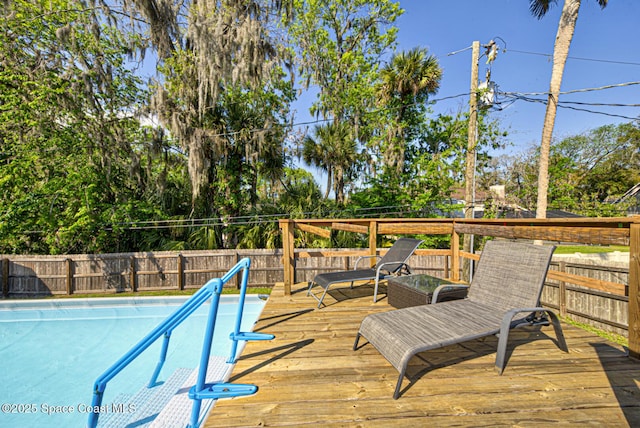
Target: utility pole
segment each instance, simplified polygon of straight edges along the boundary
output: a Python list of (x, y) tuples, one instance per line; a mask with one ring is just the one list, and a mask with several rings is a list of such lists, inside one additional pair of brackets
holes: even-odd
[[(474, 41), (472, 45), (472, 55), (469, 110), (468, 133), (468, 140), (466, 158), (465, 181), (465, 206), (464, 208), (465, 218), (469, 219), (474, 217), (475, 193), (475, 180), (476, 158), (477, 134), (478, 106), (477, 94), (478, 86), (478, 75), (480, 48), (480, 41)], [(463, 258), (462, 267), (462, 276), (465, 281), (470, 281), (470, 260), (467, 258)], [(464, 234), (463, 243), (463, 252), (472, 252), (473, 238), (473, 234)]]

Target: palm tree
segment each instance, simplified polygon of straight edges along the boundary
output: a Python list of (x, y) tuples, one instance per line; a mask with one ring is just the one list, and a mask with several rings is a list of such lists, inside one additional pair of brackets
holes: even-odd
[[(558, 100), (564, 69), (575, 28), (582, 0), (565, 0), (558, 27), (554, 48), (552, 73), (544, 122), (540, 150), (536, 218), (546, 218), (547, 204), (547, 196), (549, 180), (548, 174), (549, 156), (551, 142), (555, 120)], [(536, 18), (541, 19), (558, 0), (530, 0), (530, 11)], [(608, 0), (596, 0), (601, 8), (607, 7)]]
[(314, 129), (315, 139), (310, 135), (306, 135), (303, 141), (301, 157), (306, 163), (319, 169), (327, 174), (327, 183), (324, 198), (328, 198), (329, 193), (332, 187), (333, 171), (333, 167), (331, 163), (331, 153), (328, 140), (324, 136), (326, 128), (317, 124)]
[(322, 126), (316, 125), (314, 131), (315, 139), (309, 135), (303, 140), (302, 157), (305, 162), (318, 168), (327, 173), (328, 177), (325, 199), (331, 190), (334, 190), (337, 204), (343, 204), (345, 198), (344, 193), (345, 179), (358, 160), (358, 154), (355, 140), (352, 136), (347, 125), (343, 123), (334, 122)]
[(390, 62), (380, 72), (381, 83), (378, 92), (381, 103), (396, 110), (393, 126), (387, 127), (386, 148), (384, 152), (384, 161), (386, 166), (400, 174), (403, 168), (407, 135), (407, 122), (411, 113), (418, 110), (418, 105), (424, 103), (430, 94), (435, 94), (439, 88), (442, 71), (435, 57), (427, 54), (427, 49), (421, 48), (415, 48), (408, 51), (393, 55)]

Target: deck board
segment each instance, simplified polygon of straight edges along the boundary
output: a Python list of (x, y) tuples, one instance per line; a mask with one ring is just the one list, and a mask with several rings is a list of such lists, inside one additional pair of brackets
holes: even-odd
[(509, 359), (503, 376), (496, 375), (494, 366), (497, 338), (490, 337), (423, 353), (412, 360), (408, 372), (411, 382), (405, 379), (401, 398), (392, 400), (398, 373), (370, 344), (352, 351), (354, 339), (361, 320), (366, 314), (393, 309), (385, 299), (372, 304), (372, 287), (364, 286), (332, 292), (326, 299), (327, 307), (317, 310), (315, 301), (300, 287), (290, 296), (284, 296), (282, 284), (274, 288), (255, 330), (276, 334), (274, 341), (248, 343), (232, 374), (231, 382), (258, 384), (260, 390), (253, 396), (219, 401), (209, 415), (204, 427), (274, 426), (379, 427), (421, 426), (538, 426), (542, 424), (626, 427), (640, 426), (640, 362), (629, 358), (622, 347), (578, 328), (563, 324), (570, 353), (564, 353), (555, 346), (552, 327), (515, 329), (510, 336)]

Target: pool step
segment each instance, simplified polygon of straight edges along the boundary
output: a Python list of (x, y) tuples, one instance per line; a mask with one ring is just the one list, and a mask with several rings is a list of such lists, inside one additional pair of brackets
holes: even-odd
[[(108, 411), (106, 412), (101, 412), (99, 417), (97, 426), (101, 428), (106, 427), (112, 428), (110, 427), (124, 426), (130, 418), (129, 413)], [(120, 394), (115, 397), (112, 403), (118, 406), (122, 403), (128, 405), (133, 402), (133, 397), (129, 394)], [(107, 409), (112, 410), (111, 405), (107, 405)]]
[[(197, 383), (198, 370), (194, 370), (175, 395), (170, 400), (150, 426), (150, 428), (184, 428), (190, 421), (193, 402), (188, 396), (189, 390)], [(223, 382), (228, 380), (234, 365), (226, 362), (226, 358), (222, 357), (211, 357), (209, 360), (207, 373), (205, 383)], [(217, 400), (202, 400), (199, 421), (202, 422)]]
[[(106, 405), (106, 411), (101, 414), (98, 421), (98, 428), (152, 427), (173, 428), (184, 427), (189, 423), (193, 402), (188, 396), (189, 389), (196, 383), (198, 370), (189, 368), (179, 368), (173, 373), (161, 384), (152, 388), (142, 387), (134, 396), (123, 394), (117, 396), (112, 403)], [(228, 379), (233, 365), (227, 364), (225, 357), (214, 356), (209, 359), (206, 383), (219, 382)], [(200, 415), (201, 421), (208, 412), (215, 400), (203, 400)]]
[(113, 402), (105, 404), (106, 412), (101, 413), (98, 422), (98, 427), (103, 428), (121, 428), (129, 426), (141, 427), (145, 426), (152, 421), (185, 381), (194, 369), (183, 368), (179, 368), (166, 379), (163, 383), (152, 388), (148, 388), (145, 386), (132, 396), (121, 395), (115, 398)]

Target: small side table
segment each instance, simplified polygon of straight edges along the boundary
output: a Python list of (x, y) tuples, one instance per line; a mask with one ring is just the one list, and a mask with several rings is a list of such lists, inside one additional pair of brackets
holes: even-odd
[[(459, 285), (443, 279), (424, 274), (415, 274), (388, 278), (387, 289), (389, 304), (397, 308), (401, 308), (422, 305), (431, 303), (434, 291), (441, 285), (445, 284)], [(467, 294), (467, 288), (455, 287), (443, 287), (438, 294), (438, 302), (465, 298)]]

